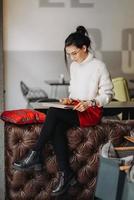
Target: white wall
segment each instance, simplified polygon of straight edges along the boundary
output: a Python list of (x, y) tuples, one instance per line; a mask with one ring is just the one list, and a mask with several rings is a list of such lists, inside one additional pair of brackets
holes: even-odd
[[(130, 80), (134, 74), (134, 61), (133, 57), (128, 65), (128, 57), (126, 49), (127, 49), (127, 45), (123, 41), (123, 35), (127, 32), (130, 37), (129, 39), (124, 37), (124, 40), (129, 40), (129, 50), (132, 54), (134, 46), (134, 1), (132, 0), (82, 0), (52, 0), (54, 1), (46, 0), (4, 0), (4, 39), (5, 61), (5, 72), (6, 94), (6, 109), (20, 108), (25, 107), (26, 102), (21, 93), (19, 85), (20, 80), (24, 80), (30, 87), (39, 86), (45, 89), (50, 94), (50, 89), (44, 82), (45, 79), (56, 79), (60, 73), (64, 73), (67, 80), (69, 77), (65, 68), (63, 57), (64, 40), (68, 35), (71, 32), (75, 31), (76, 26), (83, 25), (89, 29), (89, 33), (95, 33), (96, 28), (97, 30), (95, 40), (100, 42), (100, 47), (96, 45), (98, 54), (106, 63), (113, 76), (119, 75), (123, 75)], [(73, 8), (72, 2), (75, 4)], [(129, 34), (129, 31), (133, 33)], [(131, 84), (130, 87), (134, 87)]]

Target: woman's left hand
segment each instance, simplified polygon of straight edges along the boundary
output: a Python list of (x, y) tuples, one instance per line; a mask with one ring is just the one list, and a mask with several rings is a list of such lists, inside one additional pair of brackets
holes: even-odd
[(85, 111), (90, 105), (91, 107), (91, 102), (89, 101), (80, 101), (76, 106), (75, 105), (73, 109), (78, 111), (81, 112)]

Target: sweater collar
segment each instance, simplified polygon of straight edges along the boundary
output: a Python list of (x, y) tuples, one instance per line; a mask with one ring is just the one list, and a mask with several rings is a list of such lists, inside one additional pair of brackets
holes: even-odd
[(85, 59), (79, 64), (82, 65), (86, 63), (89, 62), (93, 59), (93, 54), (89, 52), (86, 58), (87, 59)]

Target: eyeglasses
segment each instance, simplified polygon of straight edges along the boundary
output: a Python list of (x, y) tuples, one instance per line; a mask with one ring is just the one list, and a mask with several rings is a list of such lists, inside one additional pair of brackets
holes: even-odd
[(78, 50), (70, 53), (66, 53), (67, 56), (72, 57), (70, 56), (75, 56), (79, 53), (81, 49)]

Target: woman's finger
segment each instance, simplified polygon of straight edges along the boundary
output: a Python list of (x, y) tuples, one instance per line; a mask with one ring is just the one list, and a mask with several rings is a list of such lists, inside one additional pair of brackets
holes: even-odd
[(73, 110), (74, 108), (74, 110), (79, 108), (81, 104), (81, 102), (79, 103), (75, 106), (74, 106)]

